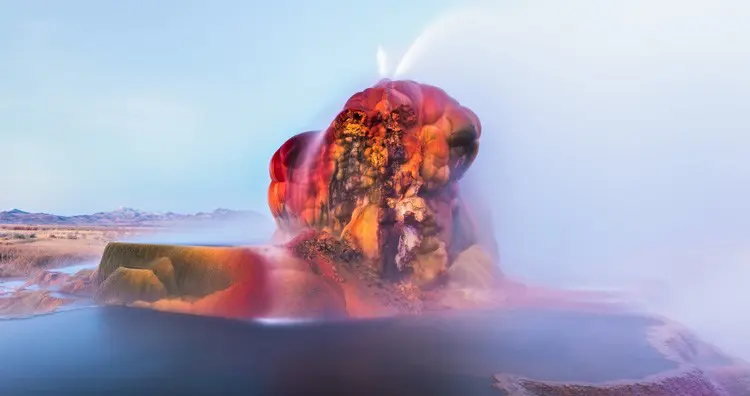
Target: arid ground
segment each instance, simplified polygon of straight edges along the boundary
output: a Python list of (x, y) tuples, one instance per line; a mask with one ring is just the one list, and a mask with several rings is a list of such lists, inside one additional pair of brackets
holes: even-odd
[(85, 295), (90, 287), (90, 277), (97, 265), (103, 250), (108, 242), (145, 233), (153, 228), (145, 226), (31, 225), (5, 224), (0, 226), (0, 316), (20, 316), (50, 312), (72, 302), (77, 298), (72, 294)]
[(150, 227), (95, 226), (44, 225), (0, 225), (0, 278), (27, 277), (35, 275), (41, 271), (80, 264), (89, 261), (98, 259), (107, 243), (111, 241), (147, 232)]

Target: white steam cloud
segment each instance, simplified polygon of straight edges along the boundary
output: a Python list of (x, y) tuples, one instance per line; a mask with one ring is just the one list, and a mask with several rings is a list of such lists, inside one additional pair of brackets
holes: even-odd
[(383, 45), (379, 45), (377, 49), (376, 56), (378, 71), (379, 76), (382, 78), (388, 77), (389, 70), (389, 66), (387, 54), (382, 46)]
[(246, 246), (264, 244), (269, 242), (275, 229), (274, 220), (264, 215), (254, 213), (248, 216), (242, 216), (235, 218), (207, 220), (181, 221), (153, 232), (133, 236), (122, 240), (128, 242), (141, 243), (216, 246)]
[(478, 113), (484, 128), (478, 159), (466, 178), (491, 202), (503, 268), (508, 274), (536, 282), (562, 286), (638, 288), (653, 297), (649, 308), (677, 319), (729, 352), (750, 359), (750, 292), (746, 285), (750, 271), (750, 51), (745, 39), (750, 36), (750, 3), (739, 0), (629, 0), (561, 2), (503, 2), (445, 15), (424, 31), (398, 63), (395, 76), (437, 85)]

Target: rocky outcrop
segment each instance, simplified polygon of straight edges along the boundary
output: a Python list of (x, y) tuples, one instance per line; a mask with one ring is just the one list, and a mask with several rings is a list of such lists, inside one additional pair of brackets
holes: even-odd
[(93, 297), (97, 289), (94, 283), (95, 271), (85, 270), (77, 273), (64, 283), (59, 286), (58, 290), (60, 293), (82, 297)]
[(62, 306), (70, 302), (71, 299), (56, 296), (51, 292), (47, 290), (23, 290), (15, 292), (11, 295), (0, 298), (0, 317), (10, 317), (25, 316), (53, 312)]
[(712, 381), (699, 369), (693, 369), (661, 374), (653, 377), (635, 381), (620, 381), (609, 383), (586, 384), (582, 383), (560, 383), (519, 378), (515, 379), (508, 376), (496, 376), (497, 383), (495, 387), (511, 396), (572, 396), (576, 395), (597, 396), (618, 396), (631, 395), (654, 396), (670, 396), (674, 395), (687, 396), (734, 396)]
[(95, 291), (94, 282), (95, 271), (91, 269), (83, 269), (73, 274), (51, 270), (41, 271), (26, 281), (18, 290), (44, 290), (56, 292), (67, 295), (79, 297), (92, 297)]

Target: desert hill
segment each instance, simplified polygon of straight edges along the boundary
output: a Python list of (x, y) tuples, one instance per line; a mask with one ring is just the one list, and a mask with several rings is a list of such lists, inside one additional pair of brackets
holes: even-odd
[(48, 225), (67, 226), (153, 226), (177, 222), (196, 220), (263, 220), (267, 221), (267, 217), (257, 212), (225, 209), (217, 209), (211, 212), (201, 212), (193, 214), (181, 214), (170, 212), (148, 212), (126, 207), (122, 207), (112, 211), (69, 216), (65, 216), (46, 213), (32, 213), (17, 209), (0, 212), (0, 224)]

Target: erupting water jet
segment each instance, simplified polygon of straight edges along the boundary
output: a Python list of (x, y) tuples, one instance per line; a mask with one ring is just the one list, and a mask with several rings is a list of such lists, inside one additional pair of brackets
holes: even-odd
[(388, 59), (387, 54), (384, 49), (380, 44), (377, 49), (376, 56), (378, 71), (380, 78), (384, 78), (388, 77), (389, 69)]

